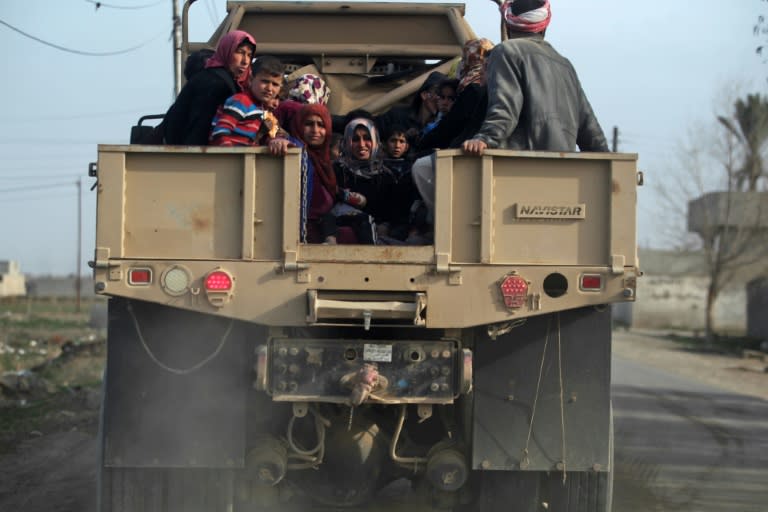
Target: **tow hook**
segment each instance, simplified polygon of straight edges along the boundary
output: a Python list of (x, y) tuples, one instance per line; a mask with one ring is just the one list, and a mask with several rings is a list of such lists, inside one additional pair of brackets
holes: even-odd
[(350, 405), (356, 407), (362, 404), (371, 394), (375, 390), (383, 390), (387, 388), (388, 384), (388, 380), (384, 376), (380, 375), (377, 366), (369, 363), (366, 363), (355, 372), (348, 373), (340, 378), (340, 383), (344, 386), (352, 388), (349, 399)]

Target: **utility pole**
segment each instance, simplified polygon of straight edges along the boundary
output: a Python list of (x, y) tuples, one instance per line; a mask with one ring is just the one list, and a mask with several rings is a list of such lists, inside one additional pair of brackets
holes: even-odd
[(76, 295), (76, 311), (78, 314), (81, 310), (81, 283), (82, 235), (82, 193), (81, 178), (78, 178), (76, 183), (78, 194), (77, 238), (77, 248), (76, 277), (75, 287)]
[(182, 71), (181, 54), (181, 20), (179, 10), (178, 0), (172, 0), (173, 39), (173, 51), (174, 73), (174, 98), (178, 95), (181, 89), (181, 75)]
[(613, 129), (612, 150), (614, 153), (618, 152), (618, 140), (619, 130), (617, 126), (614, 126)]

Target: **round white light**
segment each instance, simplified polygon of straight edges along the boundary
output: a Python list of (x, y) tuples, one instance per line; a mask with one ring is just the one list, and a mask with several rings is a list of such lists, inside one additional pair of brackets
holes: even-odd
[(167, 293), (174, 295), (179, 295), (184, 293), (188, 290), (190, 282), (190, 275), (186, 270), (180, 267), (172, 267), (166, 271), (163, 276), (163, 287)]

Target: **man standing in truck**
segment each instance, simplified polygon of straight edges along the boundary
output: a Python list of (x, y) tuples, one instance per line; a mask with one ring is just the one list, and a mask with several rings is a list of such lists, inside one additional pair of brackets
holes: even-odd
[(481, 156), (486, 148), (525, 150), (574, 151), (578, 147), (582, 151), (608, 151), (607, 141), (582, 88), (572, 64), (543, 39), (551, 18), (550, 0), (507, 0), (500, 6), (509, 39), (496, 46), (489, 56), (487, 73), (488, 107), (485, 120), (476, 135), (463, 143), (464, 152)]

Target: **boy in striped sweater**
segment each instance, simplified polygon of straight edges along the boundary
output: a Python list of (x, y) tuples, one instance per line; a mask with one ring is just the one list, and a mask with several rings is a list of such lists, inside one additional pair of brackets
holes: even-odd
[(210, 145), (225, 146), (260, 146), (274, 138), (279, 128), (277, 120), (268, 107), (279, 94), (284, 81), (283, 66), (280, 60), (272, 56), (260, 56), (252, 63), (252, 74), (248, 91), (235, 94), (230, 97), (219, 107), (213, 120), (209, 141)]

